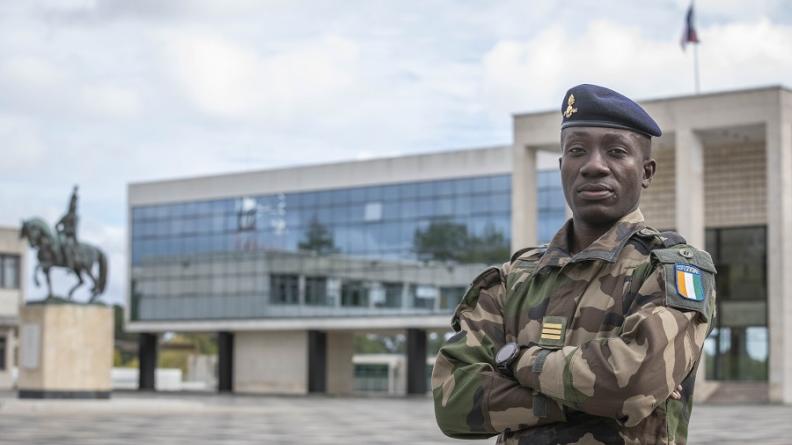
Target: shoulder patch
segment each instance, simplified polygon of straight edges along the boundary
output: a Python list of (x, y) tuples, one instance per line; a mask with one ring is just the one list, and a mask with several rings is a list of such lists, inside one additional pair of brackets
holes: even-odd
[(674, 267), (676, 287), (676, 292), (685, 299), (696, 301), (704, 301), (704, 296), (702, 274), (701, 270), (694, 266), (679, 263), (675, 263)]
[(673, 247), (651, 251), (653, 256), (661, 264), (665, 276), (666, 298), (666, 305), (678, 309), (699, 312), (705, 320), (709, 320), (714, 309), (710, 301), (714, 288), (714, 275), (716, 271), (713, 263), (708, 253), (694, 248), (688, 245), (681, 244)]

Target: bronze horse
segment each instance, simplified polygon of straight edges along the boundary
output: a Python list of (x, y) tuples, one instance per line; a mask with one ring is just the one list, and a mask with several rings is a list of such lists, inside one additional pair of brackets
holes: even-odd
[[(107, 260), (105, 254), (98, 248), (92, 245), (80, 242), (75, 245), (73, 249), (63, 249), (61, 240), (55, 236), (47, 223), (37, 217), (23, 221), (19, 236), (28, 240), (30, 247), (38, 250), (37, 256), (38, 262), (34, 271), (34, 283), (39, 286), (38, 274), (42, 270), (46, 278), (48, 290), (48, 298), (53, 298), (50, 274), (50, 268), (55, 267), (67, 268), (76, 275), (78, 282), (69, 290), (68, 299), (72, 299), (74, 291), (84, 283), (82, 275), (87, 275), (93, 283), (89, 302), (93, 302), (105, 289), (107, 277)], [(94, 266), (98, 262), (98, 273), (95, 277), (93, 272)], [(65, 256), (71, 254), (75, 256), (69, 260)]]

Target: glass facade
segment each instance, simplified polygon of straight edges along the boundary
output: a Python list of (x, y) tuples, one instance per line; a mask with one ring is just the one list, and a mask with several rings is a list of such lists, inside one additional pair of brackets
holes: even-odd
[(538, 172), (537, 179), (538, 234), (537, 238), (540, 243), (548, 243), (566, 220), (566, 205), (561, 184), (560, 172), (557, 170), (544, 170)]
[[(502, 263), (508, 259), (511, 247), (511, 176), (506, 174), (396, 184), (234, 198), (136, 207), (131, 208), (132, 314), (133, 320), (232, 318), (347, 315), (401, 313), (448, 313), (457, 303), (470, 280), (485, 265)], [(558, 171), (539, 173), (540, 239), (547, 241), (563, 221), (564, 207)]]
[(705, 344), (708, 378), (723, 380), (767, 380), (768, 350), (766, 248), (766, 228), (762, 226), (749, 227), (708, 229), (706, 233), (706, 247), (712, 256), (718, 271), (716, 282), (718, 294), (718, 313), (713, 330)]

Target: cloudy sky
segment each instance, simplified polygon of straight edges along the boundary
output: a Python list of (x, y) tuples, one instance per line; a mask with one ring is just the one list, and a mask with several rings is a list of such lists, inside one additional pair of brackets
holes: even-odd
[[(693, 91), (692, 51), (682, 52), (679, 44), (688, 0), (627, 1), (574, 0), (468, 1), (453, 0), (395, 1), (98, 0), (1, 2), (0, 10), (0, 225), (18, 225), (21, 219), (38, 214), (53, 222), (64, 212), (72, 184), (80, 183), (81, 238), (104, 246), (111, 256), (110, 301), (122, 301), (125, 276), (125, 195), (128, 182), (510, 143), (511, 113), (555, 109), (569, 85), (599, 82), (639, 99), (689, 94)], [(780, 84), (792, 85), (792, 0), (698, 0), (697, 5), (702, 92)], [(70, 285), (60, 276), (60, 289)]]

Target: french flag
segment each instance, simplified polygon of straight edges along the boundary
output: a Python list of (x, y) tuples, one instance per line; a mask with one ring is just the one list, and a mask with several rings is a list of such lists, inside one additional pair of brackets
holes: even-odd
[(685, 29), (680, 43), (683, 50), (685, 50), (688, 43), (692, 43), (696, 44), (700, 43), (696, 30), (694, 26), (694, 11), (693, 4), (692, 1), (687, 11)]

